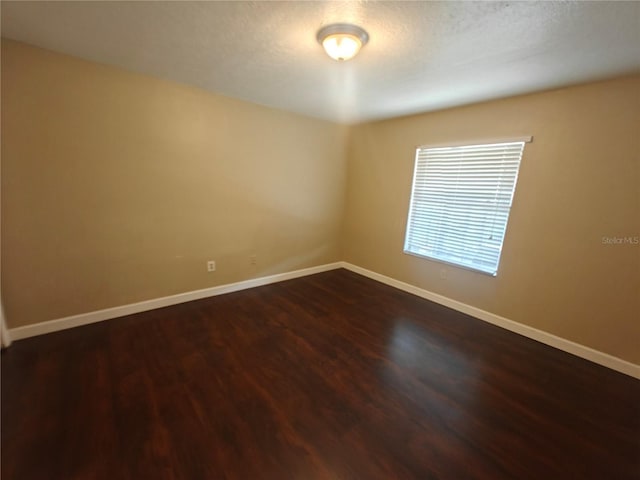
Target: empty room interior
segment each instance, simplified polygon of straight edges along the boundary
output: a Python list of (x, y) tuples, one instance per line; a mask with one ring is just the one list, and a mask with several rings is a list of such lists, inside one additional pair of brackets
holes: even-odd
[(200, 2), (53, 2), (1, 1), (1, 471), (3, 480), (193, 479), (362, 480), (393, 479), (640, 479), (640, 2), (388, 2), (384, 1)]

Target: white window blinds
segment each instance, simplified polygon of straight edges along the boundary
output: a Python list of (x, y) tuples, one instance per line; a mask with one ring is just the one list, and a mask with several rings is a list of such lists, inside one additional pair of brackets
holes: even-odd
[(530, 138), (504, 143), (428, 148), (417, 148), (411, 200), (406, 232), (404, 252), (426, 257), (496, 275), (519, 168), (525, 142)]

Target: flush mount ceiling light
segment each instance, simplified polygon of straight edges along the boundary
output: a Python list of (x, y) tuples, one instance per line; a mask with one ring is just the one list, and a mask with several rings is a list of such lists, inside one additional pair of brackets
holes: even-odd
[(368, 42), (369, 36), (365, 30), (357, 26), (350, 24), (331, 24), (320, 29), (317, 34), (317, 40), (324, 48), (327, 54), (336, 61), (345, 61), (351, 59), (359, 52), (360, 48)]

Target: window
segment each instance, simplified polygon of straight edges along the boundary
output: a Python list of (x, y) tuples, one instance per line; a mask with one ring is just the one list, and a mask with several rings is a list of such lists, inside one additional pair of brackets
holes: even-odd
[(525, 143), (531, 141), (529, 137), (506, 142), (474, 145), (435, 147), (421, 147), (417, 149), (411, 198), (405, 240), (404, 252), (476, 270), (496, 276), (519, 167)]

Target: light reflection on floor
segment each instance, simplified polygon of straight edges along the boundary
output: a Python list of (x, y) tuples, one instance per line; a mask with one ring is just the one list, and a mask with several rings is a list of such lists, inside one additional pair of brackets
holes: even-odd
[(469, 358), (469, 354), (447, 342), (446, 337), (411, 319), (399, 318), (395, 322), (387, 347), (387, 356), (390, 360), (383, 363), (380, 370), (381, 380), (388, 387), (407, 398), (409, 406), (415, 389), (430, 389), (438, 398), (438, 393), (442, 394), (441, 401), (427, 405), (413, 405), (416, 415), (422, 415), (427, 407), (431, 412), (447, 418), (451, 421), (458, 419), (458, 412), (463, 405), (468, 414), (477, 401), (475, 387), (480, 379), (477, 359)]

